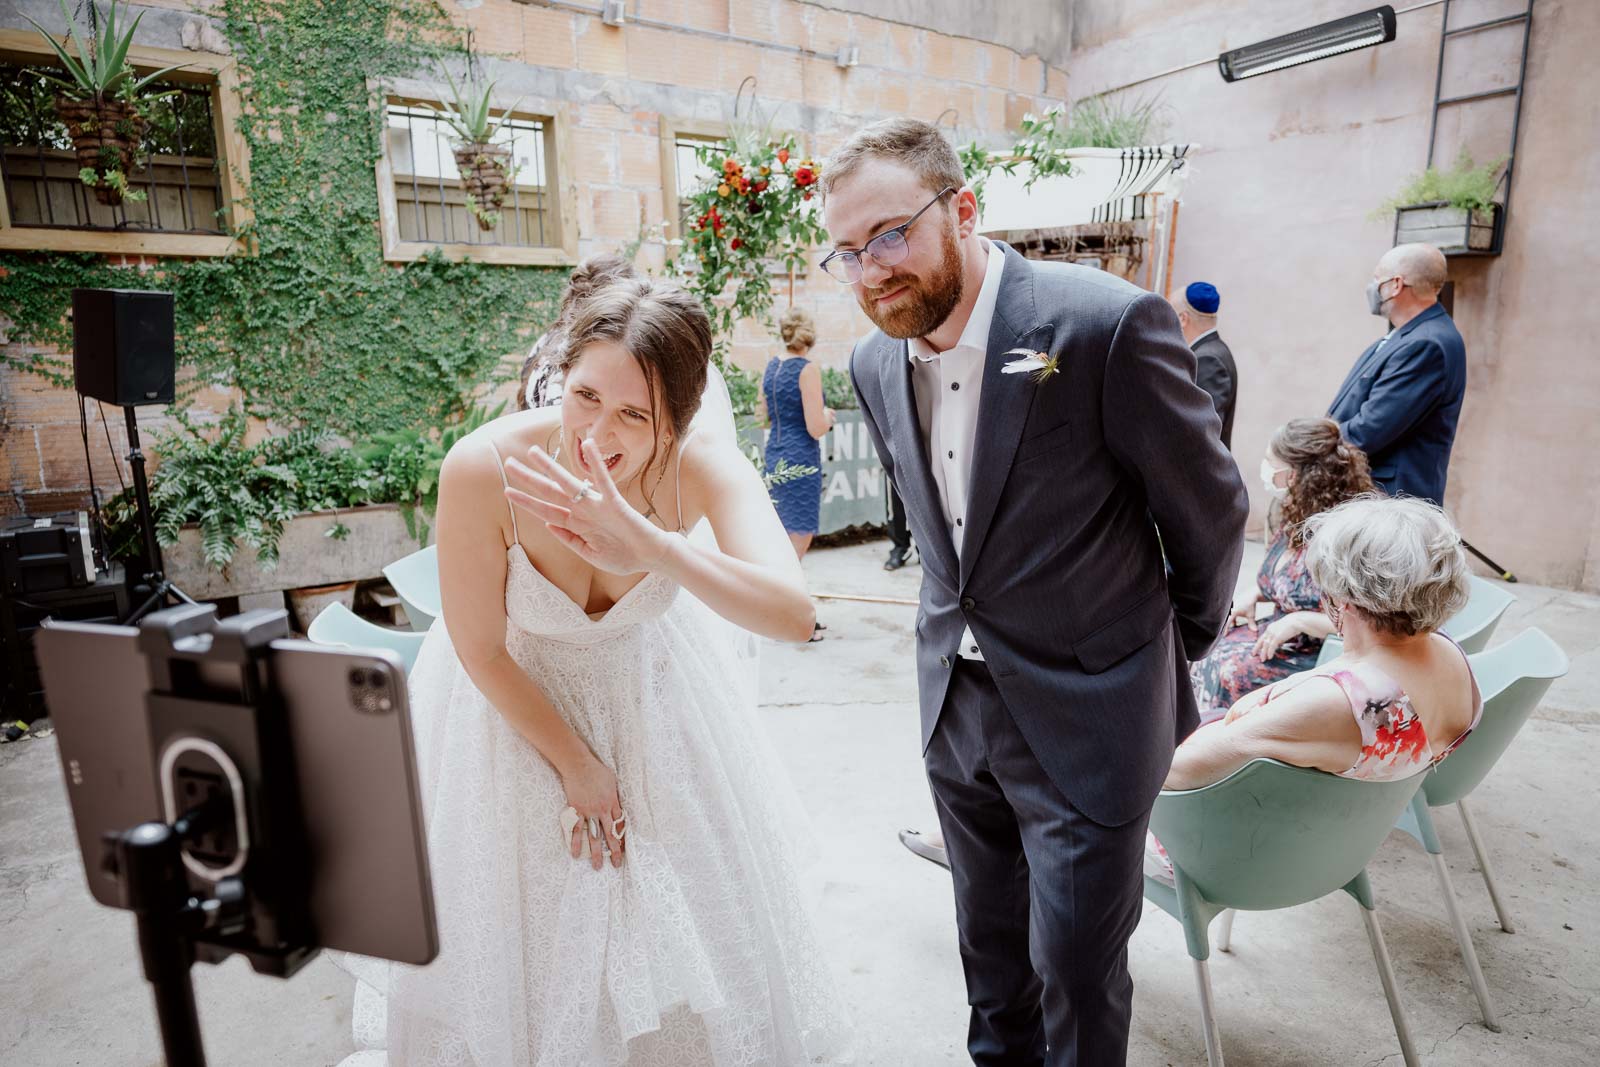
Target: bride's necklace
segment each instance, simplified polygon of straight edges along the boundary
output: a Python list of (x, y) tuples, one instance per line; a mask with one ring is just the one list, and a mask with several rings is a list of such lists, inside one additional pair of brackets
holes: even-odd
[[(668, 456), (663, 458), (660, 470), (651, 494), (645, 498), (649, 509), (642, 513), (645, 519), (654, 519), (660, 517), (654, 502), (655, 493), (658, 492), (664, 479), (668, 460), (672, 451), (669, 446)], [(554, 450), (550, 452), (552, 458), (559, 463), (561, 452), (561, 442), (564, 436), (564, 427), (557, 427), (547, 439), (547, 447), (554, 439)]]

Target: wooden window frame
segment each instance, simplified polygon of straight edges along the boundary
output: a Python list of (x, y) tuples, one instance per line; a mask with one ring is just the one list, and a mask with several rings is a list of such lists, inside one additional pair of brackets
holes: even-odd
[(726, 139), (731, 132), (727, 123), (711, 121), (677, 120), (662, 116), (659, 121), (660, 152), (662, 183), (664, 198), (664, 233), (667, 240), (682, 240), (684, 236), (679, 230), (678, 206), (679, 202), (677, 160), (677, 141), (681, 137), (721, 140)]
[[(249, 152), (239, 128), (240, 113), (237, 68), (232, 57), (214, 53), (135, 46), (130, 47), (128, 59), (136, 67), (148, 71), (174, 65), (182, 66), (165, 78), (210, 86), (217, 147), (221, 197), (233, 230), (239, 233), (252, 218), (244, 197), (249, 181)], [(4, 182), (0, 182), (0, 250), (81, 252), (178, 257), (219, 257), (246, 251), (237, 236), (13, 226)], [(0, 29), (0, 57), (20, 63), (60, 62), (34, 31)]]
[[(408, 241), (400, 237), (398, 205), (386, 143), (379, 155), (376, 171), (384, 260), (393, 263), (410, 263), (436, 251), (453, 261), (473, 261), (501, 265), (542, 266), (569, 266), (579, 261), (575, 187), (569, 168), (572, 157), (569, 109), (564, 102), (526, 98), (521, 104), (498, 91), (491, 98), (498, 115), (517, 103), (512, 117), (544, 123), (545, 178), (558, 244), (542, 246), (520, 246)], [(405, 81), (373, 87), (385, 116), (390, 104), (445, 106), (445, 99), (437, 86)]]

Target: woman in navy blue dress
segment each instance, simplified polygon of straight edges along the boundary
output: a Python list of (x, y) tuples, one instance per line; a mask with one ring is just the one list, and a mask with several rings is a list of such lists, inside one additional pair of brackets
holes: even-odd
[(780, 319), (780, 333), (785, 346), (784, 353), (771, 359), (764, 371), (759, 413), (770, 428), (765, 453), (765, 469), (769, 475), (785, 460), (790, 467), (810, 467), (815, 473), (786, 481), (772, 488), (771, 497), (798, 556), (803, 558), (818, 530), (822, 485), (820, 440), (835, 423), (835, 413), (824, 404), (820, 367), (805, 356), (816, 340), (816, 326), (810, 314), (800, 307), (790, 307)]

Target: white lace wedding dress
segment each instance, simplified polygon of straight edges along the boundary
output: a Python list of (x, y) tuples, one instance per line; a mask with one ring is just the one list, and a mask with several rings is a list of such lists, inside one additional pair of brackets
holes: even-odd
[(477, 690), (457, 658), (442, 619), (429, 632), (409, 681), (441, 943), (441, 956), (425, 969), (343, 957), (359, 979), (354, 1024), (358, 1045), (384, 1053), (359, 1053), (346, 1062), (411, 1067), (776, 1067), (833, 1061), (845, 1039), (844, 1017), (800, 889), (794, 828), (808, 824), (772, 747), (755, 720), (754, 695), (729, 671), (728, 625), (662, 575), (648, 575), (603, 616), (593, 618), (536, 570), (518, 544), (508, 551), (507, 649), (616, 778), (628, 827), (624, 865), (599, 871), (571, 857), (559, 823), (566, 799), (556, 772)]

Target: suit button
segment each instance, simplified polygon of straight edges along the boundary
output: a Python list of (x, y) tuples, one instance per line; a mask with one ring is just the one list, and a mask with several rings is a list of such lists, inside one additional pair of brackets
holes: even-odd
[(948, 669), (950, 666), (950, 660), (948, 656), (940, 656), (940, 666)]
[(971, 611), (976, 607), (976, 602), (971, 596), (966, 597), (962, 597), (960, 601), (960, 606), (963, 611)]

